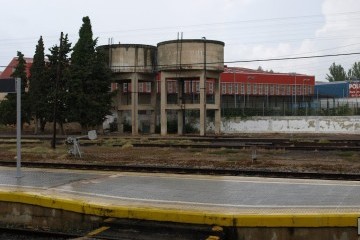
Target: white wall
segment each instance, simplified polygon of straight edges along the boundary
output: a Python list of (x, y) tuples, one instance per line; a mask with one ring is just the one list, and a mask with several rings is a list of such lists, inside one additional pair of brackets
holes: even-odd
[[(255, 117), (243, 119), (238, 118), (230, 119), (222, 119), (221, 132), (226, 134), (241, 133), (262, 133), (260, 132), (269, 133), (333, 133), (356, 134), (360, 134), (360, 116), (346, 116), (342, 117), (336, 116), (317, 116), (305, 117), (299, 116), (301, 117)], [(211, 130), (213, 123), (209, 123), (209, 130)]]

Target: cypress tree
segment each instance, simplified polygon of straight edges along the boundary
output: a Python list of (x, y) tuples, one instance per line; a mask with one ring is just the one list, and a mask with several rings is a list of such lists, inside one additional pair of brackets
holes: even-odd
[(71, 62), (70, 71), (71, 81), (68, 82), (70, 95), (69, 101), (72, 103), (70, 112), (74, 119), (72, 119), (80, 123), (84, 132), (91, 127), (94, 127), (100, 124), (104, 121), (106, 115), (110, 113), (112, 95), (109, 90), (110, 86), (111, 76), (110, 71), (107, 66), (104, 56), (96, 50), (97, 39), (93, 39), (92, 29), (89, 17), (83, 17), (83, 23), (79, 31), (79, 41), (75, 44), (71, 58)]
[(53, 121), (53, 107), (56, 100), (56, 120), (59, 124), (61, 128), (61, 133), (64, 134), (63, 125), (69, 118), (69, 106), (65, 103), (67, 103), (67, 97), (68, 93), (67, 84), (69, 77), (68, 71), (69, 71), (70, 62), (69, 55), (71, 51), (71, 42), (70, 44), (67, 33), (62, 39), (60, 39), (62, 48), (56, 45), (49, 49), (50, 53), (47, 55), (48, 59), (48, 77), (50, 84), (50, 91), (48, 97), (48, 101), (50, 105), (49, 110), (50, 120)]
[[(25, 122), (30, 123), (31, 116), (30, 111), (30, 107), (28, 94), (25, 90), (27, 86), (26, 63), (24, 56), (19, 50), (17, 53), (18, 60), (17, 58), (18, 63), (13, 72), (11, 77), (16, 78), (21, 78), (21, 115), (22, 127)], [(2, 116), (0, 121), (4, 124), (16, 124), (16, 93), (9, 93), (1, 103), (0, 110), (0, 115)]]
[(51, 86), (47, 76), (46, 70), (44, 49), (44, 45), (42, 36), (40, 36), (35, 52), (33, 59), (33, 63), (30, 69), (29, 86), (29, 97), (31, 105), (31, 111), (35, 119), (35, 134), (39, 133), (38, 132), (38, 126), (40, 123), (40, 131), (44, 132), (45, 125), (49, 118), (50, 111), (51, 107), (48, 101), (50, 89)]

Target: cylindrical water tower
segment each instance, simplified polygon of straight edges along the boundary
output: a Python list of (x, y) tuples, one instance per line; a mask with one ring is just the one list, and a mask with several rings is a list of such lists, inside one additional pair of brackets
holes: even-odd
[(184, 39), (182, 40), (175, 40), (162, 42), (158, 43), (158, 71), (172, 71), (180, 69), (180, 65), (183, 70), (204, 70), (204, 56), (206, 57), (205, 62), (207, 71), (216, 71), (223, 72), (224, 68), (224, 42), (211, 40), (199, 39)]
[[(185, 117), (184, 116), (185, 110), (200, 110), (200, 135), (206, 135), (206, 110), (215, 110), (215, 134), (220, 133), (220, 123), (221, 119), (220, 102), (220, 74), (224, 68), (224, 42), (204, 39), (181, 39), (162, 42), (158, 43), (158, 54), (157, 52), (158, 64), (157, 69), (160, 73), (161, 81), (161, 135), (167, 135), (167, 111), (173, 110), (177, 111), (178, 117), (178, 133), (183, 134)], [(185, 89), (189, 81), (191, 81), (191, 89), (193, 89), (192, 81), (196, 81), (196, 94), (199, 95), (199, 102), (188, 102), (184, 101), (185, 97)], [(168, 104), (168, 89), (169, 81), (176, 81), (176, 88), (178, 92), (177, 97), (177, 102), (174, 104)], [(211, 86), (214, 102), (212, 103), (207, 103), (207, 96)]]
[[(138, 134), (139, 128), (139, 111), (151, 112), (150, 120), (141, 119), (142, 123), (149, 126), (151, 134), (155, 132), (155, 128), (156, 92), (156, 74), (155, 70), (156, 66), (156, 56), (157, 50), (155, 46), (136, 44), (110, 44), (99, 47), (108, 55), (109, 66), (113, 74), (113, 78), (117, 85), (116, 105), (118, 117), (118, 129), (122, 133), (125, 121), (125, 111), (131, 111), (131, 116), (132, 134)], [(139, 104), (139, 84), (145, 85), (147, 83), (151, 83), (151, 92), (144, 97), (150, 99), (146, 99), (143, 104)], [(140, 126), (142, 129), (144, 126)]]

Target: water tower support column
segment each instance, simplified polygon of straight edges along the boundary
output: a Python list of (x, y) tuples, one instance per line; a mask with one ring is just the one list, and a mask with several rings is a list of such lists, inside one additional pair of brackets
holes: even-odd
[(216, 107), (215, 114), (215, 124), (214, 122), (215, 128), (215, 134), (220, 134), (221, 126), (221, 99), (220, 84), (220, 79), (218, 78), (216, 79), (215, 80), (214, 86), (215, 102)]
[(181, 79), (177, 79), (177, 81), (176, 81), (178, 88), (177, 86), (178, 92), (178, 97), (177, 102), (180, 107), (180, 110), (176, 111), (178, 112), (178, 134), (180, 135), (184, 134), (184, 130), (183, 132), (184, 126), (184, 113), (183, 108), (184, 110), (184, 105), (185, 105), (183, 101), (184, 94), (183, 93), (183, 82)]
[(131, 80), (131, 85), (132, 105), (131, 109), (132, 121), (132, 135), (137, 135), (138, 133), (138, 78), (139, 78), (137, 73), (134, 73), (134, 77)]
[(167, 113), (166, 109), (167, 101), (166, 77), (166, 73), (162, 72), (161, 75), (161, 104), (160, 102), (161, 112), (161, 134), (162, 136), (166, 136), (167, 134)]
[(205, 74), (205, 70), (203, 74), (201, 74), (199, 86), (200, 88), (200, 127), (200, 136), (205, 136), (206, 132), (206, 95), (205, 80), (206, 72)]
[(157, 93), (157, 81), (155, 80), (151, 82), (151, 103), (152, 109), (151, 113), (150, 126), (150, 133), (153, 134), (155, 133), (156, 123), (156, 111)]

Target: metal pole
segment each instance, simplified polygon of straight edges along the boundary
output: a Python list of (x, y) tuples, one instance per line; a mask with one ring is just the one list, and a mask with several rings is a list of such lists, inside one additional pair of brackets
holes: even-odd
[(234, 89), (234, 107), (237, 108), (236, 97), (236, 89), (235, 85), (237, 85), (236, 81), (235, 80), (235, 68), (233, 71), (233, 75)]
[(22, 177), (21, 170), (21, 78), (16, 78), (16, 82), (17, 90), (16, 89), (17, 95), (17, 124), (16, 122), (17, 128), (17, 164), (16, 162), (17, 169), (16, 174), (16, 178), (20, 178)]
[(206, 39), (207, 38), (203, 37), (204, 43), (204, 90), (203, 88), (204, 94), (204, 107), (203, 105), (204, 111), (204, 137), (206, 134), (206, 112), (207, 96), (206, 87), (207, 79), (207, 75), (206, 70), (207, 72), (206, 63)]
[(294, 97), (295, 104), (295, 115), (297, 115), (297, 92), (296, 77), (296, 72), (295, 75), (295, 99)]
[(61, 68), (62, 61), (61, 56), (62, 52), (62, 48), (63, 32), (61, 32), (60, 41), (59, 54), (57, 64), (57, 70), (55, 82), (54, 100), (53, 111), (53, 131), (52, 144), (51, 144), (53, 149), (57, 148), (56, 147), (56, 127), (57, 109), (57, 92), (58, 84), (60, 80)]

